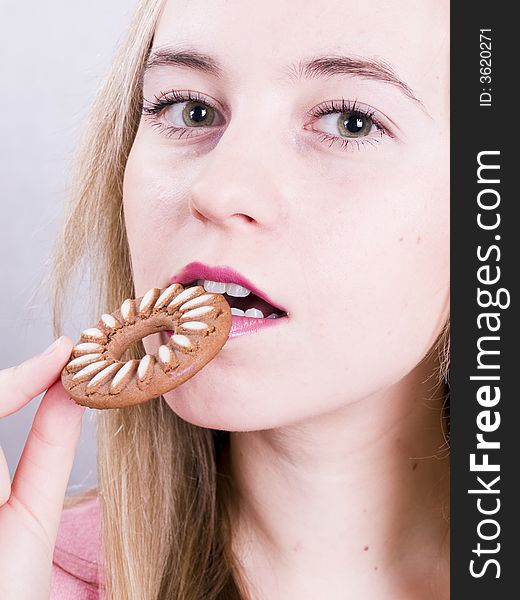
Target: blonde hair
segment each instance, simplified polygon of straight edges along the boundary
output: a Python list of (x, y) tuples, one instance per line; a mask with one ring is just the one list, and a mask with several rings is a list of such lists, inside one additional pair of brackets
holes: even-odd
[[(103, 549), (107, 600), (233, 600), (246, 596), (239, 591), (238, 577), (230, 550), (231, 541), (227, 507), (230, 501), (229, 480), (218, 469), (217, 432), (197, 427), (182, 420), (159, 398), (143, 405), (123, 410), (101, 411), (98, 416), (98, 460), (99, 494), (102, 511)], [(83, 263), (89, 264), (92, 294), (97, 300), (92, 314), (109, 311), (123, 299), (134, 297), (132, 270), (123, 219), (122, 184), (125, 166), (140, 119), (142, 98), (142, 74), (164, 0), (143, 0), (139, 5), (127, 36), (93, 106), (92, 115), (79, 151), (67, 215), (55, 252), (53, 298), (55, 331), (60, 332), (66, 293), (74, 274)], [(135, 356), (144, 356), (142, 343)]]
[[(234, 497), (231, 480), (220, 466), (224, 433), (197, 427), (182, 420), (159, 398), (146, 404), (123, 410), (101, 411), (98, 416), (98, 455), (99, 495), (102, 511), (103, 552), (107, 600), (238, 600), (247, 596), (231, 551), (230, 507)], [(134, 297), (133, 277), (123, 215), (122, 184), (125, 166), (140, 121), (142, 98), (142, 73), (165, 0), (142, 0), (112, 69), (97, 97), (77, 161), (67, 216), (55, 252), (53, 298), (55, 331), (61, 331), (62, 309), (73, 276), (83, 263), (90, 268), (90, 288), (97, 301), (92, 307), (92, 317), (111, 310), (125, 298)], [(439, 339), (439, 348), (445, 349), (446, 329)], [(134, 357), (144, 355), (142, 344)], [(443, 374), (447, 372), (447, 362), (443, 359)]]

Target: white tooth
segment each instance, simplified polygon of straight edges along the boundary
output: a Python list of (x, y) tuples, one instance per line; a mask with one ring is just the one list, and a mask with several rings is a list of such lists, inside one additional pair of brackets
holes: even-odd
[(267, 317), (268, 319), (277, 318), (277, 315), (274, 313), (273, 313)]
[(224, 293), (226, 290), (226, 283), (213, 281), (209, 280), (204, 280), (203, 283), (204, 289), (209, 292), (216, 293)]
[(248, 296), (251, 292), (246, 288), (234, 283), (227, 283), (226, 286), (226, 293), (231, 296), (236, 297), (244, 297)]
[(232, 307), (231, 306), (231, 311), (232, 315), (237, 316), (244, 316), (244, 311), (240, 309)]
[(264, 318), (264, 317), (263, 313), (259, 310), (255, 308), (250, 308), (245, 311), (245, 316), (247, 317), (260, 318)]

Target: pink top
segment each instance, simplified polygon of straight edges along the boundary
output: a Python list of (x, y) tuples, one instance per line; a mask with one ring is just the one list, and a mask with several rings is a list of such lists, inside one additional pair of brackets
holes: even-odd
[(102, 600), (104, 596), (103, 575), (98, 556), (101, 544), (100, 529), (100, 508), (97, 498), (93, 498), (78, 505), (64, 510), (62, 514), (54, 555), (52, 578), (52, 588), (50, 600)]

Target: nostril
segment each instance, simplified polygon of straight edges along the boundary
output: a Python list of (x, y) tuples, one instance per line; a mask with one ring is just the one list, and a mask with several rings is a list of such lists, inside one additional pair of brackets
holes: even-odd
[(240, 213), (235, 213), (233, 216), (239, 217), (246, 221), (248, 223), (250, 223), (254, 221), (255, 220), (251, 217), (247, 215)]
[(207, 219), (204, 215), (203, 213), (202, 213), (194, 207), (192, 205), (191, 209), (191, 213), (193, 217), (201, 221), (206, 221)]

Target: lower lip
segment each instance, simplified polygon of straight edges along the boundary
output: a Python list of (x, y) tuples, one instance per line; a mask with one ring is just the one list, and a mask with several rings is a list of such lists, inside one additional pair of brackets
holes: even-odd
[[(233, 316), (231, 328), (228, 336), (228, 340), (254, 333), (259, 330), (274, 326), (287, 319), (287, 317), (271, 318), (272, 319), (262, 318), (257, 318)], [(165, 333), (168, 339), (174, 333), (171, 331), (166, 331)]]
[(256, 332), (261, 329), (272, 327), (287, 319), (287, 317), (271, 318), (272, 319), (262, 318), (257, 318), (234, 316), (232, 318), (232, 325), (228, 336), (228, 340)]

